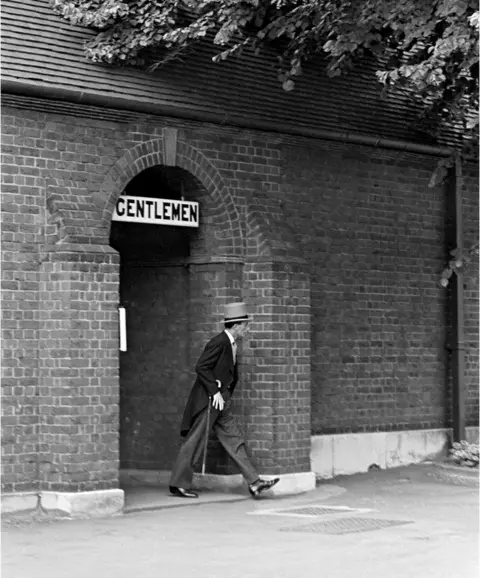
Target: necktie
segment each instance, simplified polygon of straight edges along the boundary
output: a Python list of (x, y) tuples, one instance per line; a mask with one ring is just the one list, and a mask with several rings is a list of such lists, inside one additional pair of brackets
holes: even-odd
[(233, 359), (235, 365), (236, 361), (237, 345), (235, 341), (232, 343), (232, 347)]

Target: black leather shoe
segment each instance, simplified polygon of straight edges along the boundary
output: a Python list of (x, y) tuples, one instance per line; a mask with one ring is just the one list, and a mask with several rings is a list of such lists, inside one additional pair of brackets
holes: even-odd
[(198, 498), (198, 494), (189, 490), (188, 490), (181, 488), (170, 486), (169, 485), (169, 490), (171, 494), (177, 497), (190, 498)]
[(271, 488), (281, 480), (279, 478), (275, 478), (271, 480), (264, 480), (260, 479), (253, 483), (249, 485), (249, 491), (253, 498), (256, 498), (262, 492)]

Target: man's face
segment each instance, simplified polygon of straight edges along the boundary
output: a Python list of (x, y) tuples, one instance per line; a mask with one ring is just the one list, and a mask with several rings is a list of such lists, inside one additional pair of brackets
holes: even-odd
[(248, 330), (248, 327), (249, 323), (247, 322), (243, 323), (242, 323), (236, 326), (237, 332), (237, 337), (242, 337), (247, 334)]

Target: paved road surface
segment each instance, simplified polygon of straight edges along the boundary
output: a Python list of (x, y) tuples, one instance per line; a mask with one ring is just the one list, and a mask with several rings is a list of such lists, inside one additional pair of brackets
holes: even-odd
[[(478, 578), (479, 493), (474, 485), (439, 476), (435, 466), (423, 465), (339, 478), (321, 483), (314, 492), (292, 498), (253, 500), (246, 498), (233, 502), (212, 503), (133, 513), (114, 518), (34, 523), (4, 523), (2, 535), (2, 578), (268, 578), (435, 578)], [(367, 525), (383, 526), (366, 532)]]

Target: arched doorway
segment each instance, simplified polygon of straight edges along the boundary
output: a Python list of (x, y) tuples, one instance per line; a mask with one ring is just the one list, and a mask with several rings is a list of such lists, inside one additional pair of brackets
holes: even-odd
[[(110, 245), (120, 253), (120, 304), (126, 309), (127, 325), (127, 350), (120, 353), (120, 469), (169, 470), (178, 448), (178, 429), (185, 398), (191, 384), (190, 341), (190, 294), (189, 261), (191, 250), (199, 241), (198, 229), (176, 226), (121, 222), (113, 221), (110, 232)], [(204, 188), (195, 177), (182, 168), (157, 165), (142, 171), (127, 184), (123, 193), (132, 196), (180, 200), (196, 200), (204, 197)]]
[[(178, 317), (174, 327), (183, 336), (178, 338), (168, 325), (166, 331), (178, 347), (179, 339), (183, 340), (183, 359), (177, 346), (174, 351), (177, 360), (172, 381), (173, 396), (166, 392), (161, 402), (156, 387), (156, 408), (161, 408), (161, 419), (156, 413), (148, 425), (144, 413), (143, 424), (139, 418), (150, 394), (143, 395), (132, 385), (139, 380), (132, 364), (128, 387), (124, 378), (125, 368), (129, 361), (123, 362), (124, 353), (118, 352), (120, 375), (119, 455), (120, 477), (128, 480), (127, 469), (169, 470), (181, 442), (178, 429), (181, 414), (194, 377), (194, 364), (209, 337), (222, 328), (223, 306), (226, 302), (243, 299), (244, 233), (237, 204), (233, 202), (232, 193), (216, 166), (200, 151), (178, 136), (177, 130), (164, 128), (159, 137), (135, 145), (113, 167), (95, 196), (96, 202), (102, 211), (102, 225), (109, 243), (120, 255), (121, 264), (120, 301), (136, 291), (125, 279), (135, 280), (137, 285), (153, 277), (162, 288), (164, 300), (159, 307), (167, 315), (165, 302), (174, 295), (176, 305), (183, 293), (188, 295), (187, 310), (172, 313)], [(200, 208), (200, 228), (182, 235), (175, 233), (171, 226), (167, 232), (152, 229), (149, 233), (118, 228), (111, 217), (121, 194), (179, 199), (183, 194), (186, 200), (199, 202)], [(151, 352), (154, 366), (157, 362), (153, 348)], [(151, 301), (160, 302), (158, 291)], [(173, 366), (174, 355), (166, 357)], [(127, 333), (131, 315), (127, 312)], [(154, 389), (153, 378), (149, 376), (150, 387)], [(152, 325), (157, 313), (147, 321)], [(129, 337), (128, 349), (133, 345)]]

